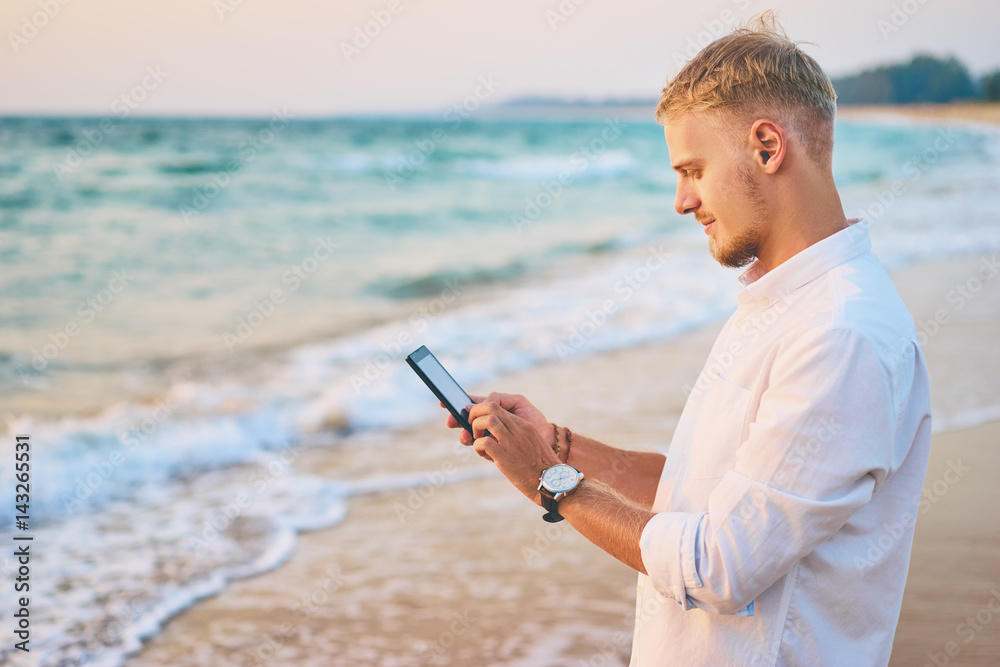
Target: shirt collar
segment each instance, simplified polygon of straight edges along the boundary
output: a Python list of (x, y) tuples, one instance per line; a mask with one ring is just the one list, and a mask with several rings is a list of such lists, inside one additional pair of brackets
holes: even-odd
[(836, 266), (870, 250), (871, 242), (868, 231), (869, 223), (862, 218), (848, 219), (848, 226), (802, 250), (766, 273), (760, 260), (756, 259), (737, 279), (745, 287), (736, 295), (740, 309), (758, 305), (763, 310)]

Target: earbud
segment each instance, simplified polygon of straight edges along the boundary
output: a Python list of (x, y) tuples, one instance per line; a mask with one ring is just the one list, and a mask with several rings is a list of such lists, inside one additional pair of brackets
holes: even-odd
[(764, 163), (766, 164), (770, 157), (768, 152), (766, 151), (762, 151), (761, 154)]

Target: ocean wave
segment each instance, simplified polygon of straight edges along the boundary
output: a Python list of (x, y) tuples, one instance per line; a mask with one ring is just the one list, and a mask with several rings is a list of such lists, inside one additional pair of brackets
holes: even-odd
[(936, 415), (932, 417), (932, 432), (936, 434), (944, 432), (967, 429), (1000, 419), (1000, 404), (997, 404), (959, 412), (954, 414)]
[(190, 175), (209, 174), (221, 172), (226, 172), (228, 162), (213, 158), (212, 159), (196, 160), (191, 160), (161, 163), (156, 168), (159, 173), (170, 175)]
[(514, 260), (498, 267), (479, 267), (466, 270), (443, 270), (412, 278), (394, 277), (379, 278), (364, 285), (363, 291), (370, 294), (397, 299), (409, 299), (439, 295), (447, 291), (449, 285), (459, 284), (464, 286), (484, 285), (503, 282), (526, 274), (529, 269), (528, 263), (521, 260)]
[(456, 172), (494, 180), (506, 180), (532, 182), (551, 179), (569, 178), (573, 181), (587, 181), (618, 177), (632, 173), (639, 167), (639, 160), (628, 150), (611, 150), (601, 153), (593, 154), (575, 153), (571, 155), (546, 155), (534, 157), (514, 157), (499, 159), (461, 159), (454, 161), (453, 168)]
[(351, 152), (318, 158), (312, 161), (315, 166), (323, 170), (346, 175), (360, 175), (368, 173), (380, 174), (397, 166), (400, 158), (394, 158), (393, 156), (359, 152)]
[[(331, 527), (346, 519), (350, 497), (427, 485), (429, 473), (410, 472), (337, 482), (301, 473), (276, 455), (258, 460), (256, 468), (220, 470), (184, 484), (177, 483), (150, 488), (131, 501), (111, 504), (100, 513), (77, 517), (33, 531), (35, 538), (47, 548), (32, 555), (34, 565), (47, 573), (33, 588), (33, 624), (46, 629), (31, 645), (39, 667), (81, 664), (117, 667), (141, 648), (144, 641), (157, 634), (168, 619), (203, 598), (219, 593), (233, 580), (257, 575), (279, 566), (293, 553), (299, 532)], [(453, 484), (497, 474), (494, 469), (478, 465), (459, 468), (447, 476), (439, 475), (434, 484)], [(6, 582), (16, 574), (16, 564), (7, 556), (0, 558), (0, 581)], [(15, 648), (0, 647), (0, 662), (12, 659)], [(328, 584), (339, 584), (340, 570), (327, 570)], [(70, 552), (84, 557), (60, 558)], [(0, 532), (0, 539), (10, 539), (11, 535)]]

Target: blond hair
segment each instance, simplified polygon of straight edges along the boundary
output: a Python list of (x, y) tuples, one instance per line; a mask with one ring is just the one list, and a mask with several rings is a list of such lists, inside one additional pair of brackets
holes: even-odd
[(655, 114), (657, 122), (664, 125), (684, 114), (708, 110), (710, 119), (723, 129), (735, 148), (743, 141), (753, 122), (758, 118), (767, 117), (793, 130), (807, 153), (818, 165), (829, 167), (832, 161), (833, 131), (837, 95), (829, 78), (816, 61), (802, 51), (787, 36), (778, 24), (772, 10), (754, 17), (746, 27), (739, 28), (707, 45), (672, 78), (663, 89)]

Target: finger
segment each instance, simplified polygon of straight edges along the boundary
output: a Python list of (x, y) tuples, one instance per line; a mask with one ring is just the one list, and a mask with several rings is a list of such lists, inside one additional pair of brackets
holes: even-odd
[(489, 400), (480, 404), (473, 406), (469, 413), (468, 419), (473, 428), (473, 437), (481, 437), (482, 433), (475, 428), (475, 421), (492, 416), (500, 421), (492, 423), (498, 428), (502, 426), (502, 430), (495, 431), (493, 426), (489, 426), (490, 422), (484, 422), (483, 428), (490, 430), (495, 436), (499, 433), (511, 433), (515, 424), (528, 424), (528, 422), (514, 413), (506, 410), (498, 403)]
[(477, 439), (473, 443), (473, 447), (478, 455), (492, 462), (494, 460), (488, 453), (487, 448), (495, 444), (496, 441), (489, 437), (482, 437)]
[[(446, 424), (448, 428), (456, 428), (461, 426), (451, 413), (449, 410), (446, 419)], [(439, 401), (439, 406), (442, 408), (447, 408), (442, 401)]]
[(530, 402), (522, 395), (496, 392), (492, 392), (487, 398), (487, 400), (498, 404), (504, 409), (508, 411), (513, 411), (516, 409), (531, 406)]
[(483, 402), (466, 406), (468, 409), (468, 419), (470, 423), (479, 417), (489, 414), (498, 414), (504, 410), (497, 402), (487, 400)]
[[(473, 429), (473, 437), (478, 439), (485, 437), (491, 437), (497, 441), (510, 433), (500, 414), (492, 413), (477, 418), (471, 422)], [(508, 417), (511, 415), (502, 413)], [(486, 431), (490, 432), (487, 435)]]

